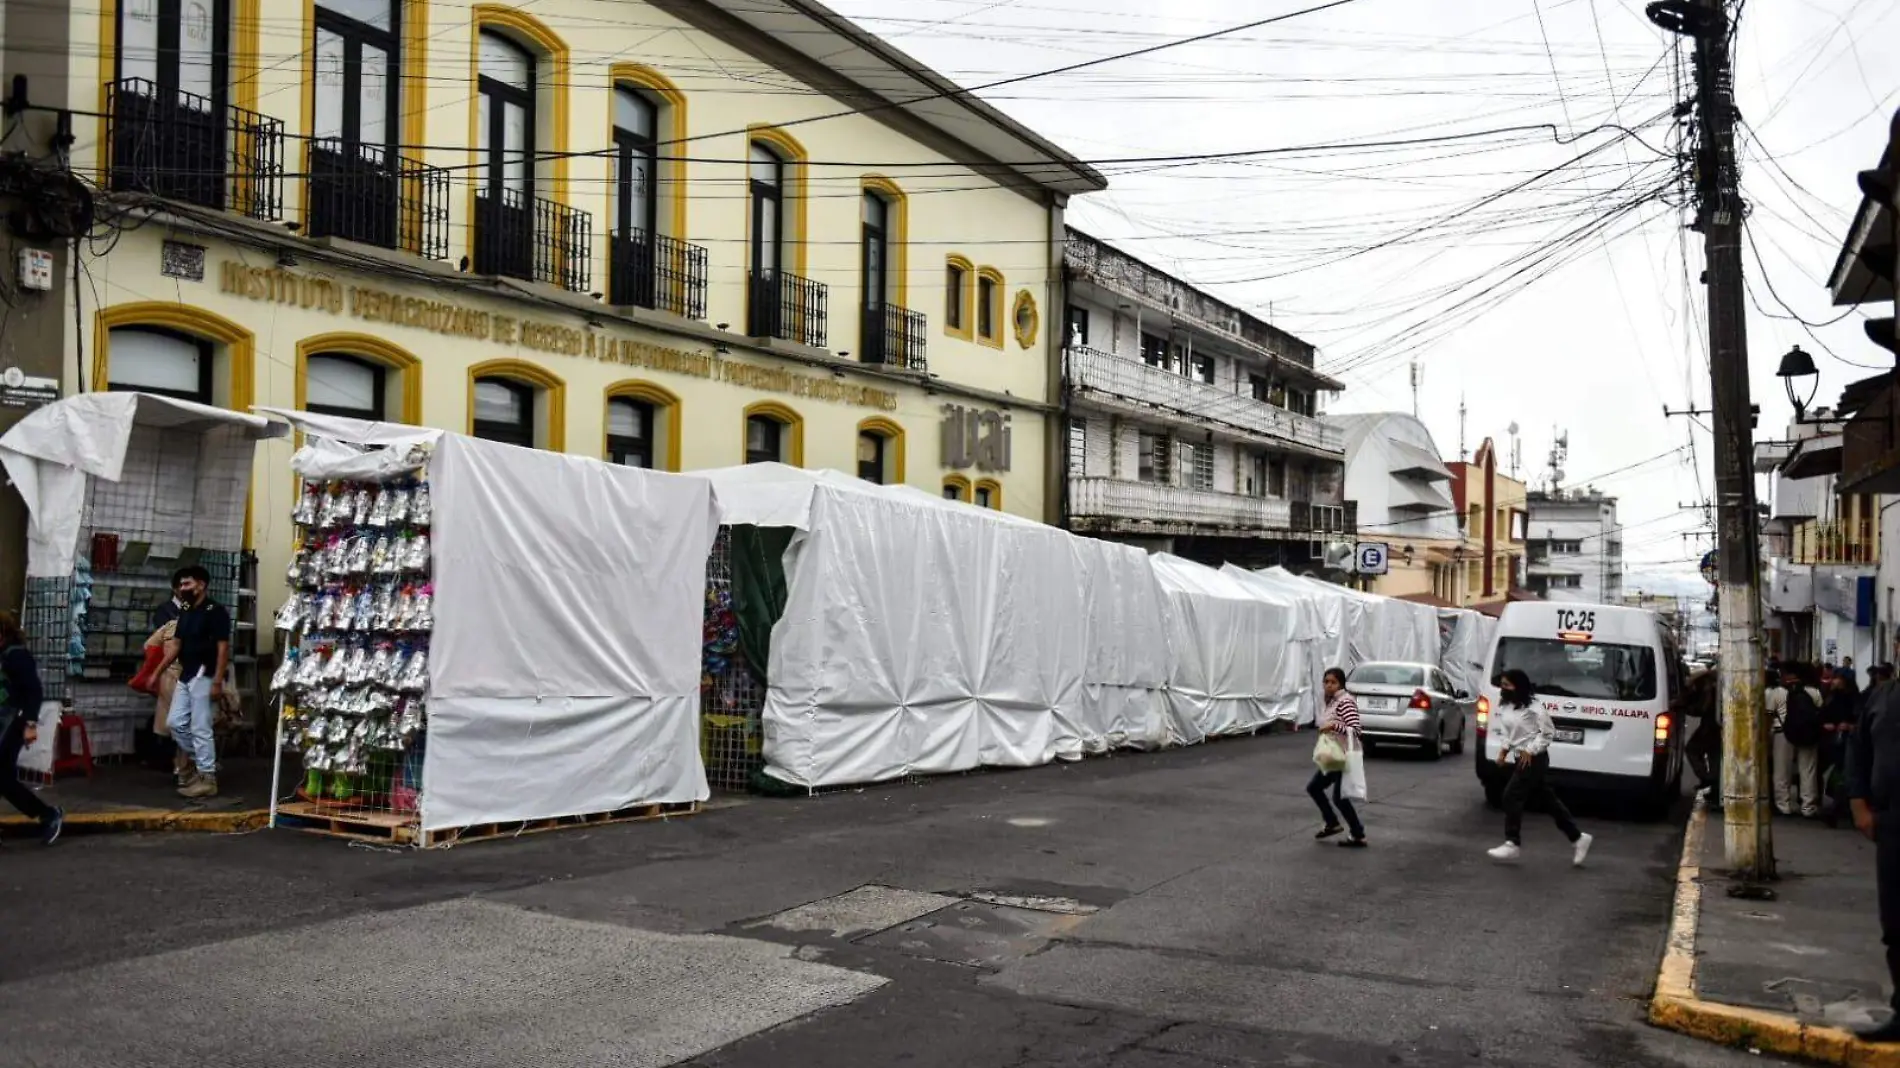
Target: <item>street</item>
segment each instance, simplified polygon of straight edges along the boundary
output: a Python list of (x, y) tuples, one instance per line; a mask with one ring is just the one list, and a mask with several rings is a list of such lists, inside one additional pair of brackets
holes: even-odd
[(1731, 1066), (1765, 1061), (1647, 1028), (1642, 1019), (1667, 923), (1682, 818), (1646, 825), (1579, 813), (1597, 841), (1588, 869), (1572, 870), (1560, 835), (1533, 813), (1522, 866), (1501, 870), (1482, 853), (1501, 839), (1501, 817), (1484, 808), (1466, 757), (1435, 763), (1383, 753), (1370, 761), (1369, 851), (1313, 843), (1317, 818), (1304, 794), (1310, 733), (789, 800), (751, 800), (680, 820), (406, 853), (291, 833), (75, 838), (48, 852), (14, 841), (1, 850), (0, 1041), (9, 1065), (41, 1067), (236, 1065), (408, 1068), (425, 1065), (958, 1066), (1108, 1065), (1117, 1068), (1296, 1065)]

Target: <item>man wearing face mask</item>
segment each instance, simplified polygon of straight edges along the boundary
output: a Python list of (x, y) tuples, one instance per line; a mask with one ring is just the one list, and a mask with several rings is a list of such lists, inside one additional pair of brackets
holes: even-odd
[(227, 610), (209, 597), (209, 573), (200, 566), (181, 568), (173, 577), (173, 586), (183, 604), (176, 621), (175, 644), (160, 668), (161, 675), (175, 661), (180, 669), (167, 722), (174, 740), (191, 757), (194, 769), (178, 792), (185, 798), (209, 798), (218, 793), (214, 727), (215, 702), (221, 696), (230, 658), (231, 619)]

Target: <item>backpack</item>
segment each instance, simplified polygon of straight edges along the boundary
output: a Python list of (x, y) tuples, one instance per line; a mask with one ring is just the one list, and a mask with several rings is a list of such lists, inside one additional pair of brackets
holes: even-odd
[(1783, 728), (1784, 737), (1793, 745), (1805, 747), (1819, 744), (1824, 734), (1821, 710), (1805, 686), (1796, 686), (1788, 691), (1787, 706)]

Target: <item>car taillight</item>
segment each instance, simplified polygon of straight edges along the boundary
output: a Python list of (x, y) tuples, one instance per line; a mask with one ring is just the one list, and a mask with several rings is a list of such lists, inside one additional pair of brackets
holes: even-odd
[(1414, 692), (1408, 707), (1413, 710), (1429, 711), (1432, 707), (1432, 701), (1428, 694), (1421, 689)]
[(1671, 727), (1671, 718), (1666, 712), (1658, 715), (1655, 722), (1654, 737), (1656, 743), (1659, 747), (1668, 741)]
[(1488, 697), (1480, 695), (1476, 707), (1476, 729), (1481, 732), (1487, 730), (1488, 724), (1488, 719), (1491, 707)]

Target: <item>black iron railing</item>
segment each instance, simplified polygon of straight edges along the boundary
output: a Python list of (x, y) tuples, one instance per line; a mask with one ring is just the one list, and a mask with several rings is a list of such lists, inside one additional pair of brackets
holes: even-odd
[(904, 368), (917, 371), (927, 371), (925, 348), (926, 338), (926, 319), (923, 314), (894, 304), (882, 304), (863, 308), (860, 361)]
[(489, 188), (478, 189), (476, 198), (474, 271), (483, 274), (501, 275), (552, 284), (571, 291), (588, 292), (591, 284), (591, 215), (547, 199), (532, 197), (520, 190), (503, 187), (498, 195)]
[(448, 218), (449, 174), (444, 170), (389, 153), (383, 146), (349, 145), (337, 138), (321, 138), (311, 141), (309, 160), (309, 219), (306, 233), (312, 237), (336, 237), (393, 249), (405, 249), (435, 260), (448, 256)]
[(752, 337), (776, 338), (821, 348), (827, 345), (827, 288), (823, 284), (784, 272), (750, 272), (748, 334)]
[(129, 78), (107, 84), (109, 183), (114, 191), (145, 193), (221, 210), (228, 209), (265, 221), (278, 221), (283, 210), (283, 122), (233, 105), (220, 108), (213, 99), (180, 90), (165, 90), (149, 79)]
[(706, 248), (636, 229), (615, 233), (610, 240), (610, 301), (615, 305), (651, 308), (695, 320), (705, 319), (708, 254)]

